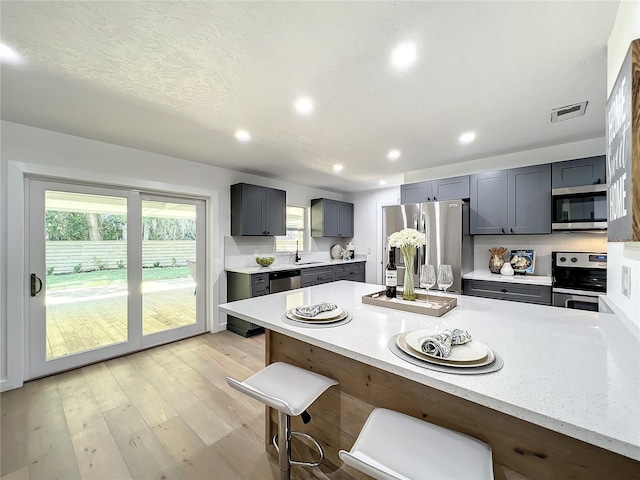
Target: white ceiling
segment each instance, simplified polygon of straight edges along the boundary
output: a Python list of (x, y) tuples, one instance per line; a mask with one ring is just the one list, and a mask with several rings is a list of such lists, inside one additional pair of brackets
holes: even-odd
[[(20, 52), (26, 60), (20, 65), (2, 63), (2, 119), (329, 190), (349, 192), (378, 188), (380, 179), (401, 184), (402, 173), (523, 150), (603, 136), (606, 95), (606, 46), (618, 6), (618, 1), (328, 2), (171, 2), (1, 1), (1, 40)], [(400, 74), (389, 67), (391, 49), (404, 40), (416, 41), (419, 60), (410, 71)], [(586, 116), (551, 125), (550, 108), (589, 100)], [(315, 99), (316, 111), (308, 117), (298, 116), (292, 105), (301, 93)], [(469, 130), (477, 132), (477, 140), (466, 147), (458, 144), (458, 135)], [(253, 141), (242, 145), (233, 136), (237, 127), (250, 131)], [(385, 156), (390, 148), (400, 148), (403, 157), (392, 164)], [(332, 171), (334, 162), (346, 165), (339, 175)]]

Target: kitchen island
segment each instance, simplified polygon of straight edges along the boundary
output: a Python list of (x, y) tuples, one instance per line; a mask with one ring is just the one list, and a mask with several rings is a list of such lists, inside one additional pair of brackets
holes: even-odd
[[(260, 325), (266, 328), (266, 362), (285, 361), (337, 379), (341, 384), (326, 391), (309, 409), (314, 421), (307, 425), (294, 421), (294, 429), (312, 434), (326, 447), (328, 469), (341, 466), (336, 452), (341, 448), (350, 449), (372, 407), (387, 407), (474, 436), (488, 443), (493, 449), (497, 478), (507, 478), (513, 471), (530, 478), (640, 478), (640, 347), (637, 339), (631, 335), (614, 315), (461, 296), (457, 297), (459, 305), (441, 317), (433, 317), (363, 304), (360, 297), (381, 290), (381, 286), (344, 281), (220, 305), (221, 311)], [(486, 344), (504, 359), (504, 367), (496, 372), (480, 375), (457, 375), (429, 370), (409, 363), (389, 351), (388, 340), (397, 333), (420, 329), (440, 329), (453, 327), (466, 329), (478, 340)], [(293, 307), (329, 300), (350, 312), (353, 321), (341, 326), (330, 328), (310, 328), (293, 326), (282, 321), (284, 312)], [(267, 439), (274, 428), (274, 418), (271, 414), (267, 423)]]

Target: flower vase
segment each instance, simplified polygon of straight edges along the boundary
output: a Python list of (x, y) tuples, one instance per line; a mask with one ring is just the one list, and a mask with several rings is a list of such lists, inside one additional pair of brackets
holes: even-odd
[(415, 247), (411, 247), (411, 252), (403, 252), (405, 268), (404, 283), (403, 288), (403, 292), (402, 296), (403, 300), (414, 301), (416, 300), (416, 296), (414, 286), (414, 277), (413, 266), (415, 251)]

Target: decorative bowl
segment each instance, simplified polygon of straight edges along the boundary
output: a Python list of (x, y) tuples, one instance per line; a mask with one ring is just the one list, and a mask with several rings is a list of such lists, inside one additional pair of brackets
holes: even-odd
[(271, 265), (274, 262), (275, 258), (273, 257), (256, 257), (256, 261), (259, 265), (263, 267), (267, 267)]

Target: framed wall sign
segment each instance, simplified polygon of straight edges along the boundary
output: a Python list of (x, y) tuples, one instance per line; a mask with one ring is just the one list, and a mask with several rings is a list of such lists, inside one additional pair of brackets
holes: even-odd
[(607, 177), (609, 182), (608, 197), (608, 242), (621, 242), (640, 241), (640, 38), (632, 42), (617, 78), (607, 104), (606, 113)]

